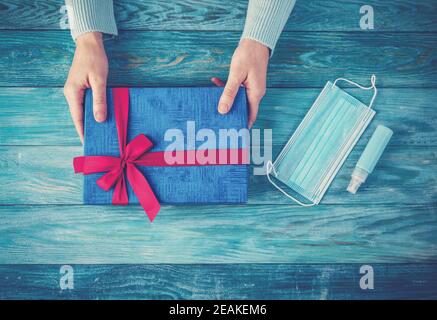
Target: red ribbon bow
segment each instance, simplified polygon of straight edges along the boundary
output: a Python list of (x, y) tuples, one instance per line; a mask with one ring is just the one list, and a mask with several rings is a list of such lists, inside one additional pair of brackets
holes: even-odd
[(128, 200), (125, 173), (128, 180), (141, 205), (152, 222), (160, 209), (160, 205), (149, 184), (145, 178), (136, 166), (143, 160), (145, 154), (153, 145), (151, 141), (143, 134), (136, 136), (130, 143), (126, 144), (127, 131), (129, 107), (129, 90), (126, 88), (112, 88), (113, 96), (115, 117), (120, 151), (120, 157), (106, 156), (82, 156), (74, 158), (73, 163), (75, 173), (83, 173), (84, 175), (107, 171), (107, 173), (97, 180), (98, 186), (107, 191), (114, 186), (114, 190), (112, 203), (118, 205), (128, 205)]
[[(97, 180), (97, 185), (107, 192), (114, 186), (114, 191), (112, 201), (113, 205), (128, 205), (128, 198), (125, 174), (141, 205), (151, 221), (153, 221), (160, 209), (160, 205), (154, 193), (146, 179), (136, 166), (176, 166), (209, 165), (212, 163), (206, 163), (197, 159), (196, 154), (196, 150), (182, 151), (175, 151), (187, 159), (194, 159), (191, 164), (189, 162), (169, 164), (165, 161), (165, 152), (146, 152), (154, 145), (144, 134), (140, 134), (127, 144), (126, 144), (129, 109), (129, 88), (113, 88), (112, 92), (114, 107), (114, 113), (118, 137), (120, 153), (120, 157), (106, 156), (83, 156), (75, 157), (73, 161), (73, 165), (75, 173), (81, 173), (85, 175), (103, 172), (108, 172)], [(214, 160), (212, 164), (218, 165), (233, 164), (231, 159), (233, 155), (237, 160), (238, 164), (249, 164), (247, 149), (236, 149), (234, 155), (230, 150), (222, 149), (217, 150), (209, 150), (213, 153)], [(227, 160), (221, 163), (222, 158)]]

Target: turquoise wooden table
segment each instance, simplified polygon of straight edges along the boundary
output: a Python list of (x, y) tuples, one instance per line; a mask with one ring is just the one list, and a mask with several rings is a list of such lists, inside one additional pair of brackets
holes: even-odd
[[(61, 28), (66, 22), (63, 1), (1, 0), (0, 9), (0, 298), (187, 298), (200, 299), (229, 298), (244, 299), (437, 298), (437, 6), (435, 1), (411, 0), (365, 1), (374, 8), (375, 29), (360, 30), (360, 1), (298, 1), (270, 63), (267, 94), (263, 101), (255, 128), (271, 128), (273, 132), (273, 158), (280, 151), (327, 80), (345, 76), (366, 85), (371, 73), (377, 74), (380, 93), (376, 101), (377, 115), (342, 168), (321, 204), (312, 208), (302, 208), (292, 204), (268, 184), (265, 176), (250, 176), (249, 204), (238, 206), (164, 206), (154, 223), (150, 223), (139, 206), (82, 206), (82, 177), (73, 175), (71, 160), (83, 152), (71, 121), (62, 91), (74, 50), (69, 31)], [(131, 1), (116, 1), (115, 9), (121, 36), (106, 42), (110, 63), (109, 86), (209, 86), (211, 75), (226, 78), (231, 55), (238, 42), (244, 21), (247, 1)], [(383, 124), (395, 130), (394, 136), (375, 171), (354, 197), (345, 191), (356, 161), (377, 124)], [(359, 287), (361, 265), (370, 265), (374, 272), (374, 290), (364, 290)], [(74, 289), (62, 290), (60, 286), (60, 267), (68, 264), (74, 269)], [(352, 94), (368, 99), (363, 93), (350, 88)]]

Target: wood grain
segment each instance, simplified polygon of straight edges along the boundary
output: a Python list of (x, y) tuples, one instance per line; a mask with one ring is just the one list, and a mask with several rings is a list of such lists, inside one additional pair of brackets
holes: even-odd
[(151, 224), (140, 207), (66, 206), (0, 206), (0, 264), (41, 263), (45, 264), (104, 263), (322, 263), (356, 263), (437, 262), (437, 207), (433, 205), (368, 205), (352, 206), (345, 205), (305, 208), (289, 205), (272, 205), (173, 207), (165, 206)]
[[(0, 299), (172, 299), (259, 299), (263, 300), (278, 299), (437, 299), (437, 280), (435, 276), (436, 264), (372, 264), (375, 285), (373, 290), (362, 290), (359, 285), (361, 275), (359, 271), (362, 264), (234, 264), (204, 265), (73, 265), (74, 290), (60, 290), (60, 265), (0, 265)], [(270, 316), (274, 310), (269, 310)]]
[[(75, 132), (61, 88), (0, 88), (0, 145), (70, 145), (79, 146), (80, 142)], [(377, 114), (368, 132), (371, 133), (377, 124), (383, 124), (393, 129), (395, 133), (390, 143), (391, 146), (437, 146), (437, 116), (434, 106), (437, 96), (437, 89), (384, 89), (379, 91), (375, 107)], [(278, 147), (284, 145), (300, 122), (320, 91), (320, 89), (302, 89), (270, 88), (263, 100), (254, 129), (273, 129), (273, 143)], [(369, 93), (358, 89), (350, 89), (350, 93), (365, 102), (369, 102)], [(365, 134), (361, 144), (367, 142), (368, 134)]]
[[(434, 203), (437, 198), (437, 147), (388, 147), (373, 173), (361, 187), (357, 195), (352, 195), (346, 192), (346, 188), (350, 180), (350, 175), (364, 147), (362, 146), (355, 148), (337, 175), (321, 203), (326, 204), (357, 204), (365, 206), (370, 203), (389, 204), (425, 204)], [(83, 176), (73, 174), (72, 161), (73, 157), (82, 154), (81, 147), (49, 147), (39, 146), (31, 147), (9, 146), (0, 148), (0, 173), (2, 177), (2, 187), (0, 191), (0, 204), (6, 205), (17, 204), (83, 204), (82, 194)], [(253, 176), (253, 165), (249, 172), (250, 176), (248, 195), (248, 204), (291, 204), (290, 200), (285, 197), (272, 186), (268, 182), (265, 176)], [(278, 153), (280, 148), (276, 146), (273, 151), (274, 158)]]
[[(359, 23), (361, 18), (360, 7), (365, 4), (373, 6), (375, 19), (375, 31), (395, 31), (399, 32), (412, 31), (437, 32), (436, 18), (437, 14), (437, 7), (432, 1), (424, 0), (415, 1), (409, 0), (387, 0), (383, 1), (369, 0), (364, 3), (357, 0), (350, 0), (324, 1), (320, 0), (302, 1), (298, 0), (291, 17), (285, 27), (286, 31), (361, 31)], [(133, 0), (125, 1), (115, 0), (115, 12), (118, 28), (122, 30), (197, 30), (220, 31), (242, 31), (246, 14), (247, 0), (188, 0), (153, 1)], [(3, 0), (0, 9), (0, 29), (34, 29), (55, 30), (60, 28), (60, 20), (63, 16), (65, 11), (60, 11), (64, 0), (47, 0), (43, 1), (21, 0)]]
[[(437, 70), (433, 65), (437, 57), (437, 37), (431, 33), (355, 33), (297, 32), (295, 33), (284, 33), (271, 61), (268, 76), (268, 86), (273, 87), (322, 87), (328, 80), (343, 76), (362, 83), (368, 83), (370, 75), (374, 72), (378, 77), (378, 86), (383, 87), (437, 87)], [(165, 32), (125, 31), (115, 40), (106, 41), (110, 64), (109, 86), (203, 86), (210, 85), (210, 78), (215, 75), (226, 79), (231, 56), (239, 40), (239, 32)], [(2, 31), (0, 35), (2, 46), (2, 54), (0, 58), (0, 86), (21, 86), (40, 87), (63, 86), (72, 58), (74, 47), (68, 32), (46, 31)]]

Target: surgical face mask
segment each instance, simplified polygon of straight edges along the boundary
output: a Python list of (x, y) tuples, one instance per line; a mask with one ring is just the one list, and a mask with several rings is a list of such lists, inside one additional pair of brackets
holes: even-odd
[[(327, 190), (332, 181), (354, 146), (376, 113), (372, 108), (377, 92), (375, 82), (376, 78), (372, 74), (370, 87), (364, 87), (352, 81), (342, 78), (336, 79), (334, 83), (328, 82), (292, 136), (275, 161), (267, 163), (267, 178), (274, 186), (292, 200), (303, 206), (311, 206), (319, 203)], [(345, 81), (364, 90), (369, 90), (373, 89), (374, 93), (369, 105), (367, 106), (341, 89), (336, 85), (340, 81)], [(301, 196), (296, 197), (286, 192), (272, 180), (270, 174)]]

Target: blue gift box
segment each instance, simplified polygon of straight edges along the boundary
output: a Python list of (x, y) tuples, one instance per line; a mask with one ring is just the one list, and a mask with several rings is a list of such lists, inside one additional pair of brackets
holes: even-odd
[[(245, 91), (242, 87), (238, 93), (231, 111), (226, 115), (218, 114), (217, 105), (223, 88), (129, 88), (129, 114), (127, 138), (127, 144), (139, 134), (144, 134), (152, 141), (154, 146), (150, 151), (165, 151), (171, 142), (164, 139), (166, 133), (170, 129), (176, 129), (185, 134), (184, 145), (185, 151), (193, 147), (193, 143), (187, 144), (188, 130), (192, 130), (194, 124), (196, 133), (201, 129), (210, 129), (217, 134), (217, 148), (223, 140), (219, 134), (219, 129), (232, 129), (239, 130), (247, 127), (247, 108)], [(248, 172), (248, 165), (237, 164), (225, 165), (183, 166), (155, 167), (138, 166), (138, 168), (147, 179), (160, 203), (178, 204), (223, 203), (243, 203), (247, 201)], [(112, 92), (108, 88), (107, 93), (107, 120), (103, 123), (97, 123), (94, 119), (92, 108), (92, 91), (88, 90), (85, 96), (85, 110), (84, 119), (85, 133), (84, 156), (102, 155), (119, 157), (119, 145), (114, 115)], [(111, 204), (113, 190), (106, 192), (95, 183), (105, 173), (97, 173), (84, 176), (84, 203), (89, 204)], [(127, 184), (129, 203), (138, 203), (138, 200), (128, 182)], [(239, 136), (237, 144), (229, 147), (240, 148), (247, 148), (247, 142)], [(195, 140), (195, 150), (201, 149), (205, 142)]]

